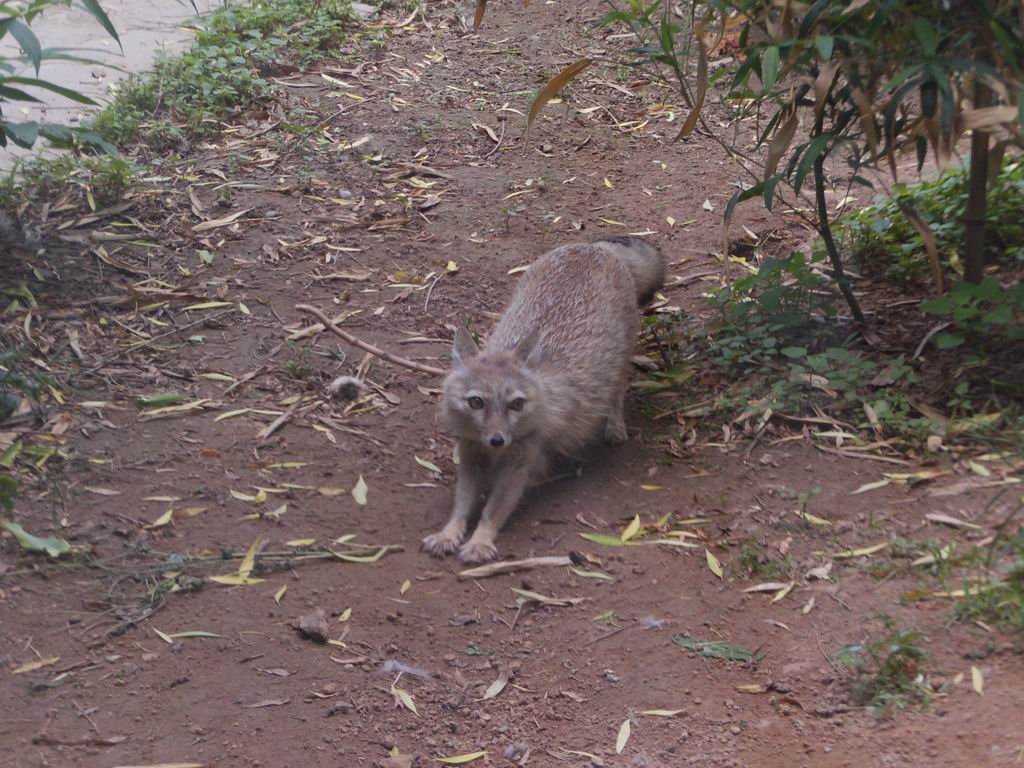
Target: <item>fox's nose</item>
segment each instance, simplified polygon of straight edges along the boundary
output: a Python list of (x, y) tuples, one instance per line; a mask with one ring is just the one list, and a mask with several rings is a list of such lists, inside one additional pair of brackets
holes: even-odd
[(498, 447), (502, 447), (505, 443), (505, 438), (499, 434), (495, 434), (490, 437), (489, 441), (491, 446), (498, 448)]

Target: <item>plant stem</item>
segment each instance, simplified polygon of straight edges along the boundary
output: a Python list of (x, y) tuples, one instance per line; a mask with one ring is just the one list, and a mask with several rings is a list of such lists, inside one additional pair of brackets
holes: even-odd
[[(965, 281), (972, 283), (979, 283), (983, 277), (984, 263), (984, 239), (986, 226), (989, 149), (989, 133), (979, 129), (972, 131), (970, 167), (968, 186), (968, 196), (965, 214), (964, 253)], [(989, 93), (987, 86), (978, 79), (975, 84), (974, 105), (976, 109), (987, 106)]]
[(854, 318), (859, 323), (865, 322), (865, 318), (852, 289), (849, 279), (845, 274), (841, 258), (834, 240), (828, 216), (828, 211), (825, 195), (824, 161), (826, 153), (822, 151), (818, 156), (813, 165), (818, 219), (817, 227), (826, 248), (832, 267), (832, 274), (849, 307)]

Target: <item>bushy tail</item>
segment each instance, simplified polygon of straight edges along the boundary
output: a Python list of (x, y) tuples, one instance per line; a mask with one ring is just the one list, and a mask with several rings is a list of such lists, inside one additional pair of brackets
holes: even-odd
[(636, 289), (638, 305), (643, 305), (649, 302), (656, 291), (664, 285), (665, 275), (665, 266), (662, 254), (656, 246), (639, 237), (629, 236), (608, 237), (596, 242), (595, 245), (604, 248), (621, 260), (631, 274)]

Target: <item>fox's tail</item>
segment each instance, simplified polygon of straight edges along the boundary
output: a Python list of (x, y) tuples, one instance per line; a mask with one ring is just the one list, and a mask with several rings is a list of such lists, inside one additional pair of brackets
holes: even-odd
[(638, 305), (643, 305), (650, 301), (656, 291), (664, 285), (665, 275), (665, 266), (662, 254), (656, 246), (639, 237), (632, 236), (608, 237), (598, 241), (594, 245), (604, 248), (620, 259), (631, 275), (636, 289)]

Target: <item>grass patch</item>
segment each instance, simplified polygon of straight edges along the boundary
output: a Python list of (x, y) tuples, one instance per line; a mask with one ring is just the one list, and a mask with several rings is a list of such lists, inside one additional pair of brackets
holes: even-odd
[(867, 708), (875, 719), (887, 718), (895, 711), (914, 704), (921, 705), (927, 703), (930, 693), (923, 667), (928, 655), (922, 644), (928, 640), (921, 631), (899, 628), (892, 619), (882, 615), (883, 633), (865, 641), (844, 646), (837, 655), (837, 661), (851, 672), (850, 693), (853, 703)]
[(349, 0), (258, 0), (250, 4), (219, 9), (196, 27), (196, 39), (190, 50), (177, 56), (158, 58), (151, 76), (129, 79), (118, 88), (113, 103), (95, 117), (90, 128), (118, 147), (134, 139), (160, 148), (184, 135), (204, 136), (219, 132), (221, 121), (271, 97), (274, 89), (269, 77), (328, 54), (343, 42), (353, 18)]
[(955, 610), (957, 618), (964, 621), (978, 621), (1012, 631), (1024, 632), (1024, 529), (1020, 529), (1002, 546), (1000, 556), (996, 556), (996, 549), (992, 550), (986, 564), (991, 561), (996, 563), (994, 567), (988, 568), (989, 575), (986, 583), (965, 586), (965, 596), (958, 601)]
[(105, 155), (95, 156), (66, 154), (51, 158), (37, 157), (17, 168), (18, 176), (13, 172), (0, 181), (0, 207), (12, 209), (26, 201), (37, 200), (52, 200), (71, 191), (78, 191), (94, 211), (120, 202), (138, 174), (138, 167), (130, 160), (120, 155)]
[(731, 566), (739, 576), (746, 578), (755, 578), (768, 580), (789, 579), (797, 569), (791, 559), (787, 557), (772, 558), (762, 543), (755, 537), (750, 537), (741, 547), (737, 557), (731, 561)]
[[(900, 211), (900, 204), (912, 206), (932, 228), (945, 270), (962, 275), (959, 253), (963, 243), (968, 177), (966, 168), (950, 168), (938, 180), (912, 185), (897, 185), (891, 197), (880, 197), (870, 206), (843, 216), (833, 226), (844, 252), (867, 269), (901, 283), (923, 283), (929, 279), (929, 270), (922, 238)], [(1018, 161), (1006, 163), (988, 193), (986, 260), (1011, 270), (1024, 268), (1024, 162)]]

